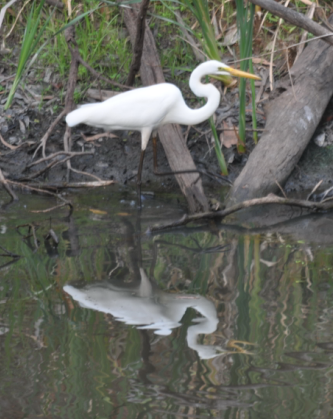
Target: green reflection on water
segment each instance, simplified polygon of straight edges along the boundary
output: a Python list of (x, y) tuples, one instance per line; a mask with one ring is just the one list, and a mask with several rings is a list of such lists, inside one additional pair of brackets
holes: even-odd
[[(82, 199), (72, 217), (65, 211), (51, 215), (31, 214), (28, 209), (55, 205), (47, 201), (22, 197), (25, 210), (12, 207), (2, 214), (1, 246), (22, 257), (15, 261), (7, 256), (1, 256), (0, 318), (1, 394), (6, 394), (6, 400), (0, 403), (0, 417), (27, 417), (82, 418), (197, 417), (250, 418), (316, 418), (329, 417), (331, 413), (332, 375), (332, 248), (294, 240), (280, 234), (242, 235), (215, 227), (211, 231), (192, 227), (186, 230), (150, 237), (138, 233), (138, 221), (135, 210), (101, 201), (98, 194), (96, 199)], [(152, 330), (141, 329), (114, 319), (113, 315), (81, 307), (62, 291), (66, 283), (79, 280), (92, 285), (108, 280), (116, 292), (124, 292), (129, 298), (140, 289), (140, 260), (154, 290), (149, 296), (149, 301), (167, 307), (171, 300), (191, 303), (169, 336), (159, 336)], [(219, 322), (216, 331), (198, 336), (197, 343), (202, 348), (219, 348), (221, 355), (210, 359), (200, 359), (200, 351), (188, 347), (189, 332), (205, 318), (194, 306), (201, 295), (214, 304)], [(145, 209), (141, 215), (141, 233), (156, 218), (157, 208)], [(45, 239), (51, 227), (59, 238), (58, 247)], [(159, 216), (179, 211), (162, 201)], [(90, 211), (92, 201), (104, 213), (98, 214)], [(28, 223), (35, 228), (22, 227), (19, 234), (15, 227)]]

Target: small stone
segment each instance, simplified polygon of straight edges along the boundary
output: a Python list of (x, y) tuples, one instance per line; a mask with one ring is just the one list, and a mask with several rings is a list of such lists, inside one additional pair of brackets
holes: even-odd
[(50, 83), (52, 73), (52, 69), (51, 68), (47, 68), (45, 72), (45, 75), (43, 81), (46, 83)]
[(20, 118), (19, 120), (20, 130), (22, 134), (25, 134), (26, 132), (26, 128), (24, 123)]
[(30, 124), (30, 120), (29, 116), (25, 115), (27, 116), (24, 116), (23, 121), (24, 119), (25, 126), (28, 128)]
[(8, 139), (8, 143), (12, 145), (15, 144), (19, 143), (18, 142), (18, 138), (14, 136), (10, 136)]
[(317, 146), (322, 147), (323, 147), (325, 142), (326, 136), (327, 135), (323, 132), (321, 133), (314, 138), (314, 141)]

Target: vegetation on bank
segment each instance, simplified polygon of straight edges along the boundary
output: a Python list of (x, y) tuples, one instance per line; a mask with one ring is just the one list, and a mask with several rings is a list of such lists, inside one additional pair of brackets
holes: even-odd
[[(54, 94), (63, 99), (71, 58), (64, 36), (64, 30), (71, 24), (75, 24), (76, 39), (81, 57), (95, 70), (120, 84), (125, 84), (131, 61), (132, 49), (122, 15), (122, 9), (140, 1), (134, 0), (121, 4), (109, 1), (86, 0), (82, 2), (43, 1), (39, 2), (15, 2), (6, 10), (1, 30), (4, 35), (2, 48), (5, 77), (0, 81), (1, 97), (6, 109), (10, 106), (19, 83), (23, 90), (26, 81), (42, 86), (41, 97)], [(244, 0), (229, 1), (183, 0), (163, 0), (151, 2), (148, 15), (149, 25), (154, 34), (166, 80), (178, 84), (183, 90), (187, 91), (188, 73), (197, 65), (199, 57), (224, 60), (230, 58), (245, 71), (253, 71), (252, 54), (257, 58), (255, 63), (270, 66), (270, 81), (289, 70), (297, 53), (297, 47), (288, 48), (301, 40), (302, 32), (299, 28), (288, 24)], [(245, 152), (245, 108), (252, 105), (253, 141), (257, 142), (255, 87), (252, 80), (250, 92), (245, 79), (241, 79), (239, 85), (239, 96), (240, 108), (237, 147), (239, 153)], [(75, 103), (82, 102), (88, 89), (92, 87), (105, 88), (107, 83), (92, 76), (84, 66), (79, 66), (77, 87), (74, 94)], [(220, 139), (212, 118), (211, 125), (217, 156), (223, 174), (228, 174), (221, 150)], [(291, 2), (287, 1), (284, 5), (304, 14), (312, 10), (310, 0), (299, 0)], [(319, 20), (325, 19), (333, 9), (329, 1), (322, 0), (316, 2)], [(51, 83), (44, 83), (46, 72), (56, 73)], [(135, 85), (140, 86), (140, 80), (137, 76)], [(227, 79), (223, 83), (227, 85), (232, 81)]]

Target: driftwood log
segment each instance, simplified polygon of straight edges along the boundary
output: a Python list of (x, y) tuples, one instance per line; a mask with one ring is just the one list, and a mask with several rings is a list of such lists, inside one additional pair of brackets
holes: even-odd
[[(283, 184), (293, 170), (310, 140), (322, 116), (333, 93), (333, 48), (322, 40), (317, 40), (310, 43), (305, 49), (291, 70), (290, 78), (281, 83), (279, 91), (282, 93), (267, 106), (267, 115), (266, 130), (256, 147), (251, 154), (246, 165), (237, 179), (229, 194), (228, 205), (232, 205), (250, 199), (264, 196), (278, 189), (277, 183)], [(331, 15), (330, 21), (332, 24), (333, 20)]]
[[(197, 170), (186, 144), (179, 125), (172, 125), (168, 124), (159, 128), (158, 132), (159, 138), (162, 144), (169, 164), (173, 172), (183, 171), (186, 170), (190, 171)], [(146, 22), (145, 34), (140, 71), (141, 80), (144, 86), (165, 82), (157, 50), (153, 36)], [(208, 202), (203, 190), (201, 179), (198, 180), (198, 173), (185, 173), (176, 175), (177, 181), (181, 189), (187, 200), (190, 213), (208, 210)], [(133, 3), (132, 8), (123, 8), (124, 20), (130, 35), (131, 43), (134, 44), (136, 36), (136, 23), (138, 10), (138, 6)]]
[(324, 41), (333, 45), (333, 35), (331, 31), (322, 26), (300, 13), (296, 11), (286, 7), (272, 0), (248, 0), (253, 4), (261, 7), (272, 13), (274, 15), (278, 16), (283, 19), (294, 25), (307, 31), (318, 37), (323, 37)]

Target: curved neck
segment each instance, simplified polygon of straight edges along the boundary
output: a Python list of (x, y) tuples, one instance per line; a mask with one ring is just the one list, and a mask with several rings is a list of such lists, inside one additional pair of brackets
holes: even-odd
[(207, 98), (206, 104), (200, 108), (196, 109), (192, 109), (188, 108), (189, 111), (182, 115), (183, 123), (187, 125), (193, 125), (198, 124), (206, 120), (211, 117), (218, 107), (220, 102), (220, 92), (211, 84), (204, 84), (201, 82), (201, 78), (209, 74), (203, 64), (194, 70), (191, 75), (189, 82), (190, 87), (192, 91), (196, 96), (200, 97)]

